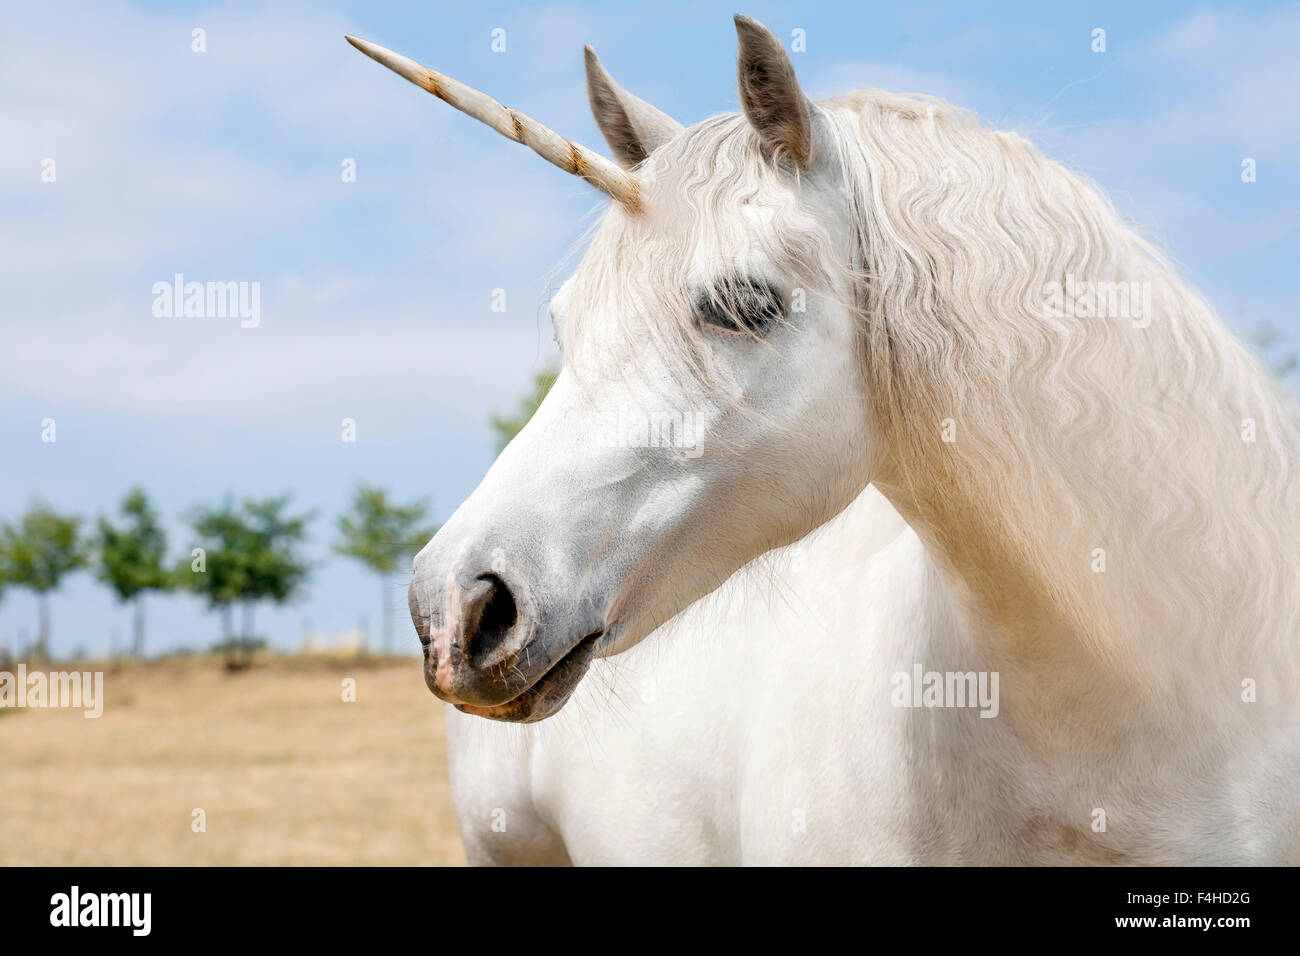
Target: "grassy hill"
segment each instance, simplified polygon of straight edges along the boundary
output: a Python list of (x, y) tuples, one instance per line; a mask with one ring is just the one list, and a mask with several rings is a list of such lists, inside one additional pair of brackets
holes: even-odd
[[(259, 656), (251, 669), (231, 674), (212, 656), (106, 666), (101, 663), (62, 664), (42, 670), (105, 669), (103, 717), (86, 720), (78, 710), (7, 709), (0, 719), (0, 865), (463, 864), (448, 788), (442, 706), (424, 687), (418, 660)], [(343, 680), (356, 679), (356, 702), (343, 702)], [(193, 810), (206, 812), (206, 832), (192, 831)]]

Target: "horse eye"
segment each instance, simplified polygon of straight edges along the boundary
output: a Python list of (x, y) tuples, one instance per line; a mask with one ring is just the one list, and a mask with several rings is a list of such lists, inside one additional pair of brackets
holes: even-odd
[(773, 287), (759, 280), (731, 279), (724, 281), (712, 290), (701, 294), (696, 303), (696, 309), (700, 322), (728, 332), (761, 336), (766, 334), (774, 323), (782, 317), (784, 310), (781, 297)]

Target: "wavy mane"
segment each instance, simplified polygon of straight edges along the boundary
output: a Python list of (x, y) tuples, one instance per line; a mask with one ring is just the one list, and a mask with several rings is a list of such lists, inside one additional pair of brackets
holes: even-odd
[[(862, 319), (864, 365), (876, 423), (893, 454), (878, 482), (928, 542), (941, 548), (1020, 657), (1043, 652), (1043, 631), (1070, 631), (1088, 654), (1153, 680), (1176, 681), (1176, 676), (1148, 673), (1154, 661), (1233, 661), (1244, 669), (1259, 648), (1293, 645), (1300, 630), (1300, 438), (1294, 413), (1269, 377), (1155, 248), (1126, 226), (1096, 186), (1043, 155), (1021, 136), (983, 129), (972, 115), (939, 101), (872, 91), (821, 103), (853, 225), (853, 249), (848, 261), (819, 222), (818, 209), (784, 191), (763, 188), (779, 176), (742, 115), (718, 116), (689, 129), (650, 156), (639, 172), (649, 185), (671, 177), (677, 187), (638, 218), (612, 210), (588, 251), (575, 288), (582, 323), (622, 315), (627, 339), (653, 344), (698, 382), (714, 376), (693, 330), (684, 282), (693, 262), (734, 258), (728, 219), (746, 202), (774, 204), (776, 227), (761, 239), (766, 258), (799, 282), (848, 298)], [(1090, 316), (1053, 309), (1048, 289), (1073, 283), (1136, 283), (1150, 298), (1147, 324), (1136, 328), (1132, 316)], [(690, 241), (668, 246), (654, 238), (667, 220), (687, 229)], [(607, 307), (630, 290), (640, 305), (633, 311)], [(1104, 551), (1105, 572), (1096, 571), (1095, 548)]]
[[(1297, 421), (1274, 384), (1160, 253), (1124, 224), (1095, 185), (1047, 158), (1021, 137), (982, 129), (971, 116), (941, 103), (870, 94), (827, 103), (847, 176), (865, 282), (863, 304), (870, 381), (877, 419), (901, 454), (890, 476), (918, 515), (934, 517), (933, 527), (967, 530), (991, 519), (1012, 529), (995, 536), (1019, 553), (963, 570), (969, 577), (1013, 567), (1051, 592), (1080, 635), (1108, 653), (1107, 638), (1172, 639), (1176, 654), (1220, 653), (1258, 639), (1293, 641), (1297, 631), (1297, 518), (1300, 512)], [(1150, 290), (1150, 315), (1069, 315), (1053, 308), (1046, 290), (1073, 282), (1135, 283)], [(1090, 568), (1090, 548), (1073, 551), (1088, 542), (1106, 551), (1106, 573)], [(966, 485), (951, 489), (919, 478), (938, 473)], [(939, 422), (953, 420), (957, 440), (942, 442)], [(1199, 624), (1209, 642), (1187, 641)], [(975, 505), (989, 514), (952, 516)], [(961, 543), (948, 540), (946, 550), (961, 554)], [(1136, 586), (1117, 589), (1116, 576)]]

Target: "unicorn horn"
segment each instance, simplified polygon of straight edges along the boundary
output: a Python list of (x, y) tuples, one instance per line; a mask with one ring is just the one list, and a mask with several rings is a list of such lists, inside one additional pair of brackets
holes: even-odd
[(631, 211), (636, 212), (641, 209), (640, 185), (634, 177), (610, 160), (561, 136), (550, 128), (517, 111), (505, 107), (485, 94), (454, 79), (427, 68), (406, 57), (364, 40), (348, 35), (345, 39), (358, 50), (461, 111), (493, 128), (505, 137), (528, 146), (545, 159), (568, 172), (582, 177)]

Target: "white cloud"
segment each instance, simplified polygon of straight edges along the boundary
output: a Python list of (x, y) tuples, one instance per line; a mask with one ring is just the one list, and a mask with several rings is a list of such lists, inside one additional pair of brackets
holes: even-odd
[[(0, 83), (29, 92), (0, 105), (0, 121), (12, 137), (0, 157), (0, 193), (15, 199), (15, 211), (0, 238), (0, 270), (9, 286), (1, 324), (8, 344), (0, 358), (4, 393), (140, 417), (287, 430), (315, 428), (325, 411), (389, 421), (394, 407), (480, 435), (490, 411), (511, 406), (536, 366), (553, 355), (549, 329), (538, 330), (538, 312), (548, 271), (579, 230), (577, 215), (598, 200), (590, 188), (462, 116), (358, 54), (342, 40), (349, 25), (334, 14), (302, 18), (220, 14), (178, 17), (107, 6), (79, 12), (75, 26), (29, 12), (11, 22), (0, 62)], [(154, 281), (169, 281), (175, 271), (197, 280), (262, 282), (262, 325), (242, 330), (235, 319), (157, 319), (149, 312)], [(350, 222), (383, 232), (398, 261), (338, 262)], [(357, 184), (342, 184), (338, 165), (344, 156), (359, 156)], [(48, 154), (59, 163), (56, 184), (39, 182), (39, 161)], [(207, 29), (207, 54), (190, 52), (192, 25)], [(489, 311), (491, 291), (507, 288), (510, 312)], [(308, 223), (323, 216), (334, 231), (322, 237)], [(283, 260), (306, 267), (278, 275)], [(259, 141), (266, 130), (284, 141)]]

